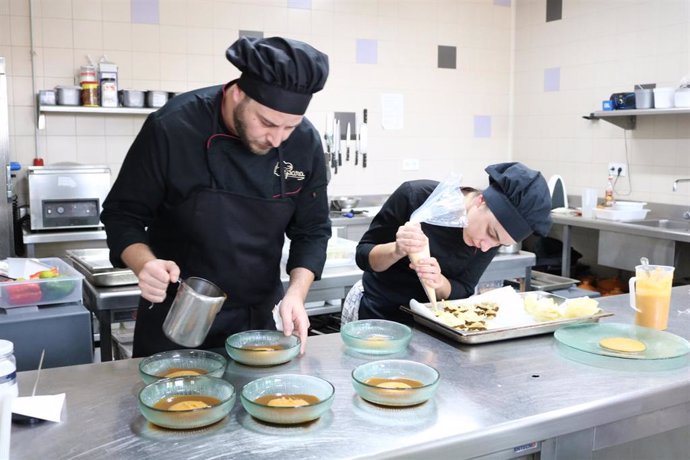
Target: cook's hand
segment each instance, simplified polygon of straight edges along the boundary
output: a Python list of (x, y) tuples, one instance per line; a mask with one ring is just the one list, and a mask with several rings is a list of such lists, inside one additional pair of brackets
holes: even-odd
[(395, 251), (397, 255), (402, 257), (407, 255), (423, 251), (428, 243), (428, 239), (424, 234), (419, 223), (414, 223), (408, 222), (404, 225), (399, 227), (396, 233), (396, 244)]
[(288, 293), (282, 300), (280, 306), (280, 313), (283, 324), (283, 332), (285, 336), (289, 336), (295, 333), (301, 340), (300, 354), (304, 354), (306, 348), (306, 344), (310, 322), (303, 301), (297, 296), (291, 296)]
[(416, 264), (410, 263), (410, 268), (416, 271), (419, 278), (428, 286), (436, 290), (444, 285), (445, 279), (441, 271), (440, 265), (435, 257), (430, 257), (418, 260)]
[(170, 283), (174, 283), (178, 281), (180, 274), (180, 270), (177, 264), (173, 261), (158, 259), (154, 259), (145, 263), (142, 269), (138, 274), (139, 281), (138, 285), (141, 290), (141, 296), (146, 299), (154, 303), (159, 303), (164, 301), (166, 296), (166, 291)]

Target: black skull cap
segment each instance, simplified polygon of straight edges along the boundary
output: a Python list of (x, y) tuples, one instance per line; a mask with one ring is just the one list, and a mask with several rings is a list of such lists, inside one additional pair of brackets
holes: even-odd
[(259, 38), (241, 37), (226, 50), (226, 58), (242, 72), (238, 82), (239, 87), (250, 97), (261, 104), (280, 112), (303, 116), (314, 93), (324, 88), (329, 72), (328, 56), (303, 42), (279, 37)]
[(507, 162), (488, 166), (485, 170), (489, 176), (489, 187), (482, 193), (489, 208), (509, 234), (516, 242), (520, 242), (533, 233), (543, 236), (547, 235), (552, 225), (551, 212), (551, 195), (546, 181), (540, 172), (531, 169), (519, 162)]

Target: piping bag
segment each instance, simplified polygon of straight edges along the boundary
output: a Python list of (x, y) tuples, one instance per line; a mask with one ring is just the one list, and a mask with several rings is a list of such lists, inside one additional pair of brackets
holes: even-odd
[[(431, 194), (422, 205), (413, 212), (410, 218), (410, 223), (425, 223), (433, 225), (459, 228), (466, 227), (468, 222), (465, 206), (465, 199), (461, 189), (462, 176), (452, 172), (443, 182), (439, 183)], [(414, 265), (421, 259), (431, 257), (428, 241), (424, 250), (407, 255)], [(424, 290), (435, 311), (437, 310), (437, 302), (435, 289), (422, 282)]]

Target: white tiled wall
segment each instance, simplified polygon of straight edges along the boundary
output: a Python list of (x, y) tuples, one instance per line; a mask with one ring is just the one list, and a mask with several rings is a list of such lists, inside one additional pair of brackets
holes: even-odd
[[(515, 89), (513, 157), (542, 169), (547, 177), (552, 174), (562, 174), (570, 194), (579, 194), (584, 187), (598, 187), (603, 195), (609, 162), (629, 162), (629, 176), (619, 179), (616, 189), (617, 198), (686, 205), (690, 204), (690, 185), (680, 184), (677, 192), (672, 192), (673, 179), (690, 176), (690, 115), (637, 117), (637, 129), (626, 131), (605, 121), (589, 121), (581, 117), (601, 108), (601, 102), (613, 93), (632, 91), (635, 83), (655, 83), (659, 86), (677, 86), (683, 76), (690, 75), (690, 0), (615, 0), (611, 1), (563, 0), (563, 20), (545, 23), (545, 0), (518, 0), (516, 4), (515, 49)], [(560, 66), (560, 91), (548, 92), (543, 91), (543, 70)]]
[[(238, 71), (225, 59), (224, 51), (238, 36), (239, 30), (263, 31), (265, 36), (282, 35), (306, 41), (330, 55), (331, 74), (325, 90), (315, 95), (307, 116), (323, 130), (327, 111), (361, 112), (366, 107), (369, 112), (369, 166), (366, 170), (345, 164), (331, 182), (330, 194), (390, 193), (402, 180), (420, 177), (442, 178), (451, 170), (463, 172), (469, 181), (484, 186), (483, 168), (487, 163), (508, 160), (508, 97), (511, 8), (494, 5), (491, 0), (473, 1), (438, 0), (428, 1), (396, 0), (311, 0), (311, 9), (288, 8), (288, 0), (229, 1), (225, 0), (159, 0), (159, 24), (132, 24), (130, 0), (32, 0), (30, 9), (28, 0), (0, 0), (0, 54), (8, 57), (10, 78), (11, 130), (12, 159), (28, 165), (37, 153), (48, 163), (67, 161), (108, 164), (116, 174), (128, 147), (142, 123), (144, 117), (47, 115), (45, 130), (36, 131), (33, 91), (73, 83), (73, 76), (86, 61), (85, 54), (95, 59), (104, 54), (119, 65), (120, 87), (180, 91), (220, 83), (238, 76)], [(404, 129), (385, 132), (381, 127), (381, 93), (399, 93), (405, 97)], [(378, 64), (357, 64), (355, 52), (356, 39), (378, 39)], [(437, 69), (437, 45), (456, 46), (458, 69)], [(473, 115), (493, 116), (491, 138), (473, 139)], [(402, 159), (413, 158), (420, 160), (420, 171), (402, 171)], [(32, 73), (30, 30), (33, 30), (34, 54)]]
[[(265, 36), (282, 35), (306, 41), (330, 55), (331, 74), (325, 90), (315, 95), (307, 116), (323, 130), (326, 111), (369, 111), (369, 166), (366, 170), (345, 164), (328, 187), (332, 195), (389, 193), (403, 180), (423, 177), (441, 179), (450, 171), (462, 173), (468, 184), (485, 186), (485, 165), (513, 159), (564, 177), (571, 194), (585, 187), (604, 187), (607, 162), (626, 160), (626, 140), (633, 192), (625, 198), (672, 203), (689, 203), (690, 187), (682, 185), (677, 193), (671, 193), (672, 178), (690, 176), (690, 116), (638, 118), (638, 130), (626, 132), (604, 121), (592, 122), (581, 117), (596, 109), (611, 93), (630, 90), (636, 81), (675, 86), (682, 75), (690, 73), (690, 0), (563, 0), (563, 20), (545, 23), (545, 0), (418, 0), (311, 0), (311, 9), (288, 8), (289, 0), (159, 0), (159, 24), (133, 24), (130, 0), (0, 0), (0, 54), (8, 59), (12, 159), (27, 166), (37, 154), (50, 163), (61, 161), (108, 164), (116, 174), (129, 145), (143, 122), (143, 117), (48, 115), (46, 129), (36, 131), (34, 91), (71, 83), (86, 54), (96, 59), (104, 54), (119, 65), (120, 87), (183, 91), (236, 78), (238, 72), (224, 57), (225, 48), (236, 39), (240, 30), (264, 31)], [(404, 96), (404, 129), (386, 131), (381, 128), (381, 94), (398, 93)], [(378, 64), (359, 64), (356, 60), (356, 39), (378, 40)], [(457, 69), (438, 69), (436, 63), (437, 45), (457, 46)], [(491, 137), (474, 137), (474, 115), (491, 116)], [(559, 91), (544, 91), (545, 68), (560, 68)], [(419, 159), (420, 171), (402, 171), (403, 159)], [(627, 192), (628, 182), (622, 178), (616, 190)]]

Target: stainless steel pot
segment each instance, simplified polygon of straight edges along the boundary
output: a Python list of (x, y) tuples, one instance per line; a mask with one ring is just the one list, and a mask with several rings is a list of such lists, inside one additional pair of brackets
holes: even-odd
[(172, 341), (186, 347), (195, 348), (203, 343), (217, 314), (223, 305), (227, 297), (225, 293), (213, 283), (202, 278), (190, 277), (180, 283), (174, 300), (163, 324), (163, 333)]
[(498, 250), (499, 255), (500, 254), (515, 254), (519, 252), (521, 248), (521, 242), (520, 242), (509, 245), (501, 245)]
[(338, 211), (350, 210), (359, 204), (360, 198), (354, 197), (341, 197), (331, 201), (331, 204), (334, 209)]

